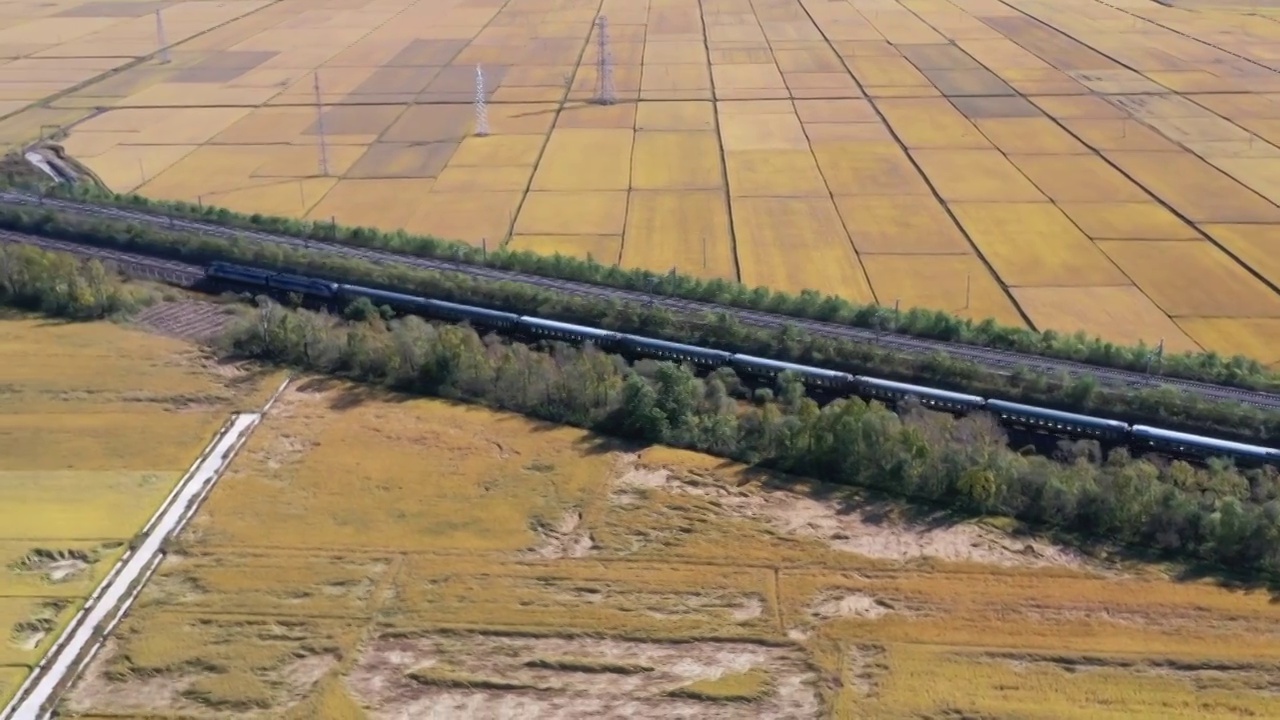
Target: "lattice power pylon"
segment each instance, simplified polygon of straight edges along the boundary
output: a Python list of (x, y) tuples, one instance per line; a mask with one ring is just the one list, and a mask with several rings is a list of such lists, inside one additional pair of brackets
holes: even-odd
[(488, 120), (485, 81), (482, 66), (477, 63), (475, 77), (476, 91), (474, 103), (475, 107), (475, 128), (474, 135), (479, 136), (486, 136), (490, 133)]
[(606, 16), (601, 16), (596, 21), (598, 54), (597, 61), (597, 78), (595, 100), (598, 104), (611, 105), (616, 102), (616, 95), (613, 74), (613, 65), (608, 34), (608, 20)]

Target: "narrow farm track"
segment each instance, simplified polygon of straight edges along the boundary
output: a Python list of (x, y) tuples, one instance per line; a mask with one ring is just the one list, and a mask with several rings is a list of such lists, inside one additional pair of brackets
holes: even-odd
[[(1270, 409), (1280, 409), (1280, 395), (1194, 381), (1154, 376), (1132, 371), (1113, 369), (1016, 352), (857, 328), (845, 325), (604, 286), (458, 262), (234, 228), (155, 213), (0, 191), (0, 204), (33, 208), (37, 207), (87, 217), (133, 223), (215, 237), (252, 239), (261, 242), (313, 251), (321, 251), (380, 264), (398, 265), (436, 271), (451, 272), (492, 280), (525, 284), (571, 295), (649, 304), (682, 314), (726, 313), (744, 325), (777, 330), (789, 326), (816, 335), (879, 345), (888, 349), (921, 355), (941, 353), (1007, 374), (1020, 367), (1043, 373), (1062, 373), (1072, 377), (1092, 376), (1104, 387), (1136, 388), (1171, 387), (1214, 400), (1238, 402)], [(96, 248), (90, 250), (84, 245), (4, 232), (0, 241), (23, 242), (110, 259), (123, 265), (145, 267), (149, 262), (156, 272), (171, 272), (189, 277), (200, 272), (198, 266)]]

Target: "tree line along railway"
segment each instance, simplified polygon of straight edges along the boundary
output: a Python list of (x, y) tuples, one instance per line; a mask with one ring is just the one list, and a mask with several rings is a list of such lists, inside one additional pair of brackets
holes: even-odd
[(168, 214), (36, 195), (10, 190), (0, 190), (0, 204), (145, 226), (164, 231), (192, 233), (213, 238), (247, 240), (305, 251), (320, 252), (379, 264), (461, 274), (484, 280), (518, 283), (573, 296), (638, 303), (689, 316), (723, 312), (745, 326), (775, 330), (791, 326), (813, 336), (875, 344), (889, 350), (921, 356), (939, 353), (1007, 375), (1019, 368), (1046, 375), (1060, 374), (1072, 378), (1090, 377), (1101, 387), (1126, 390), (1168, 387), (1210, 400), (1239, 403), (1265, 409), (1280, 410), (1280, 395), (1237, 387), (1108, 367), (1014, 351), (872, 329), (642, 291), (535, 274), (464, 261), (349, 245), (335, 242), (222, 225)]
[(484, 308), (364, 286), (216, 261), (205, 267), (184, 262), (95, 247), (72, 242), (0, 231), (0, 242), (30, 244), (52, 250), (96, 257), (128, 268), (130, 272), (151, 279), (198, 286), (206, 290), (241, 290), (283, 298), (292, 295), (335, 310), (361, 298), (397, 311), (540, 340), (591, 343), (601, 349), (633, 357), (686, 362), (707, 369), (726, 367), (751, 379), (776, 378), (786, 371), (795, 374), (806, 386), (826, 396), (856, 396), (893, 405), (914, 403), (931, 410), (959, 415), (987, 411), (1004, 427), (1036, 438), (1051, 437), (1096, 440), (1105, 448), (1123, 446), (1142, 452), (1153, 452), (1198, 461), (1223, 456), (1242, 466), (1280, 465), (1280, 450), (1262, 446), (997, 399), (730, 352)]
[(205, 270), (205, 282), (213, 288), (238, 289), (279, 297), (298, 296), (336, 310), (362, 299), (401, 313), (409, 313), (535, 339), (590, 344), (601, 349), (634, 358), (648, 358), (691, 364), (708, 369), (728, 368), (747, 377), (773, 379), (790, 372), (810, 388), (826, 394), (856, 396), (893, 405), (916, 403), (927, 409), (955, 414), (989, 411), (1003, 426), (1022, 431), (1098, 441), (1109, 446), (1123, 445), (1142, 452), (1152, 451), (1199, 460), (1222, 456), (1242, 465), (1280, 464), (1280, 450), (1098, 417), (1056, 410), (804, 365), (490, 309), (369, 287), (215, 261)]

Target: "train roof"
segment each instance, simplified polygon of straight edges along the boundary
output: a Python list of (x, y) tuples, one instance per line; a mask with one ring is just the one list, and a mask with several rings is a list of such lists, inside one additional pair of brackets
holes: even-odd
[(856, 380), (868, 385), (929, 397), (935, 397), (980, 404), (984, 403), (985, 399), (979, 396), (905, 383), (862, 376), (858, 376)]
[(1134, 425), (1131, 429), (1134, 435), (1139, 437), (1148, 436), (1153, 438), (1217, 448), (1236, 453), (1266, 457), (1276, 460), (1280, 460), (1280, 450), (1266, 447), (1232, 441), (1216, 439), (1193, 434), (1167, 430), (1141, 425)]
[(426, 298), (403, 293), (352, 285), (343, 284), (339, 287), (345, 291), (350, 291), (361, 294), (366, 294), (378, 297), (387, 297), (416, 302), (424, 302)]
[(627, 340), (639, 342), (652, 347), (661, 348), (677, 352), (702, 355), (711, 355), (729, 357), (730, 353), (723, 351), (691, 345), (650, 338), (642, 336), (620, 333), (620, 337)]
[(611, 337), (617, 335), (617, 332), (568, 323), (527, 316), (521, 316), (519, 321), (533, 326), (598, 337)]
[(464, 313), (470, 313), (492, 317), (501, 317), (515, 320), (519, 318), (516, 314), (508, 312), (461, 304), (430, 298), (420, 298), (425, 302), (441, 307)]
[(742, 354), (733, 355), (736, 361), (740, 361), (782, 371), (788, 370), (813, 375), (818, 375), (833, 378), (852, 378), (848, 373), (826, 369)]
[(1012, 413), (1017, 413), (1057, 420), (1066, 423), (1100, 426), (1121, 429), (1127, 428), (1128, 424), (1120, 421), (1074, 413), (992, 399), (987, 401), (987, 407), (996, 410), (1006, 410)]

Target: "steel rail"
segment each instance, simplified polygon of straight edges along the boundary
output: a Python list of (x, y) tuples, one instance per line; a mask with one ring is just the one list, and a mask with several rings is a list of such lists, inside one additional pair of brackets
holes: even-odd
[(143, 255), (26, 234), (0, 230), (0, 244), (18, 244), (95, 259), (114, 265), (122, 272), (132, 277), (188, 286), (202, 278), (205, 270), (197, 265)]
[(879, 331), (701, 301), (682, 299), (649, 292), (618, 288), (454, 261), (236, 228), (155, 213), (0, 190), (0, 204), (45, 209), (89, 217), (119, 221), (226, 239), (244, 238), (293, 248), (325, 252), (384, 265), (395, 265), (462, 274), (485, 279), (529, 285), (576, 296), (619, 300), (650, 305), (682, 313), (725, 313), (744, 325), (775, 330), (790, 326), (818, 336), (868, 343), (890, 349), (920, 355), (941, 353), (1007, 374), (1018, 368), (1073, 377), (1092, 376), (1102, 386), (1114, 388), (1154, 388), (1166, 386), (1215, 400), (1238, 402), (1268, 409), (1280, 409), (1280, 395), (1185, 379), (1165, 377), (1018, 352)]

